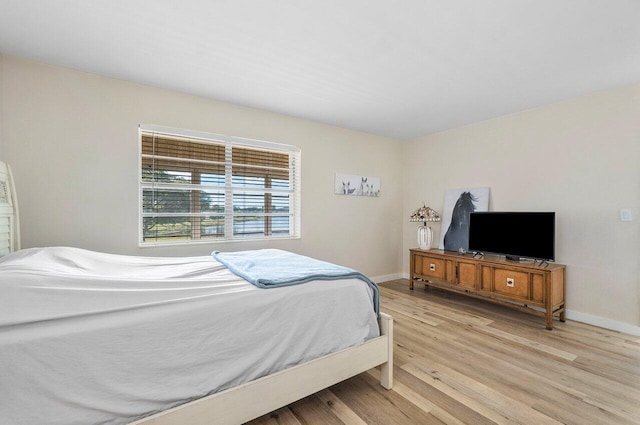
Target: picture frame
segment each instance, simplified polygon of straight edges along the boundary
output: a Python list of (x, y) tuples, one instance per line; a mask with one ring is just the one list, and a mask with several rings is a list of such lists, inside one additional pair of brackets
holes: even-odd
[(442, 225), (440, 235), (439, 249), (450, 251), (468, 250), (469, 228), (469, 216), (471, 212), (480, 211), (488, 211), (490, 188), (484, 187), (482, 188), (473, 188), (449, 189), (445, 193), (444, 207), (442, 217)]
[(380, 177), (367, 176), (346, 174), (342, 173), (336, 173), (334, 183), (334, 192), (336, 195), (359, 196), (379, 197), (380, 193), (381, 181)]

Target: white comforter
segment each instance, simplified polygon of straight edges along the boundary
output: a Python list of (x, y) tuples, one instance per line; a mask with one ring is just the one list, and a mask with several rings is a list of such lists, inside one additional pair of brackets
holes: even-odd
[(379, 335), (370, 289), (361, 280), (320, 281), (284, 288), (260, 289), (235, 276), (210, 256), (182, 258), (156, 258), (109, 255), (71, 248), (25, 249), (0, 259), (0, 422), (7, 425), (52, 424), (120, 424), (239, 384), (346, 347), (357, 345)]

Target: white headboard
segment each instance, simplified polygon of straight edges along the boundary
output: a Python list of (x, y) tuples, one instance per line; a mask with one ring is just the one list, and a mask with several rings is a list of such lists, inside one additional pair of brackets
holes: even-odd
[(9, 166), (0, 160), (0, 257), (20, 249), (18, 206), (12, 174)]

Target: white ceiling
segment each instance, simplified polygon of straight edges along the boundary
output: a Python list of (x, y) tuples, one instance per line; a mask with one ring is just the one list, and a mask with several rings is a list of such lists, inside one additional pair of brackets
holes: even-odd
[(408, 139), (574, 97), (594, 91), (640, 82), (640, 0), (301, 0), (0, 0), (0, 52), (96, 73), (400, 139)]

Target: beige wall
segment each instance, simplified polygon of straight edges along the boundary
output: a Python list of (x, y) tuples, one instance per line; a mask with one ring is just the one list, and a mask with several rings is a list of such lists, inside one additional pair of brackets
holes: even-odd
[[(408, 223), (408, 215), (423, 201), (442, 212), (444, 190), (451, 188), (490, 186), (492, 210), (552, 210), (557, 212), (557, 261), (567, 265), (569, 317), (607, 325), (612, 321), (637, 328), (640, 323), (640, 228), (640, 85), (620, 88), (404, 142), (333, 127), (299, 119), (47, 65), (0, 55), (0, 156), (12, 165), (20, 198), (23, 246), (68, 245), (109, 252), (143, 255), (201, 255), (214, 249), (231, 250), (276, 246), (349, 266), (378, 278), (408, 271), (408, 249), (415, 246), (416, 223)], [(303, 167), (302, 239), (269, 243), (233, 243), (142, 249), (137, 247), (138, 157), (137, 124), (153, 124), (267, 140), (301, 146)], [(381, 198), (341, 197), (332, 194), (334, 172), (375, 175), (383, 178)], [(619, 222), (619, 209), (632, 208), (634, 222)]]
[[(408, 216), (423, 201), (442, 213), (444, 193), (449, 188), (490, 187), (490, 210), (557, 211), (556, 261), (567, 265), (567, 304), (572, 316), (597, 322), (599, 318), (639, 326), (640, 319), (640, 83), (631, 86), (605, 91), (528, 111), (423, 137), (403, 145), (404, 182), (403, 187), (404, 217), (403, 270), (408, 271), (408, 249), (417, 246), (415, 239), (416, 225), (407, 221)], [(631, 208), (634, 215), (633, 222), (620, 222), (620, 208)], [(438, 222), (434, 229), (438, 240), (441, 226)]]
[[(23, 246), (67, 245), (108, 252), (142, 255), (206, 255), (215, 249), (230, 250), (276, 247), (310, 255), (357, 269), (373, 277), (399, 273), (402, 221), (400, 186), (400, 149), (398, 141), (303, 120), (76, 71), (32, 62), (5, 55), (2, 79), (4, 118), (4, 154), (13, 169), (20, 202)], [(289, 241), (231, 243), (155, 248), (138, 248), (138, 150), (137, 129), (139, 122), (272, 141), (300, 146), (302, 150), (302, 239)], [(346, 197), (333, 194), (334, 172), (380, 176), (382, 181), (382, 194), (380, 198)]]

